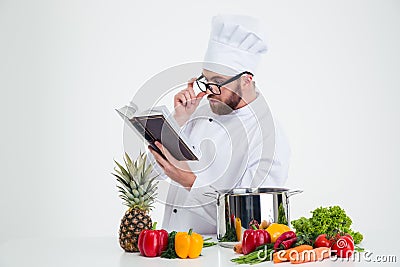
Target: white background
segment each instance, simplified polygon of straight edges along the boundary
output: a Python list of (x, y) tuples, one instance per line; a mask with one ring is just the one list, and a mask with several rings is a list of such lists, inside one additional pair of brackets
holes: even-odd
[[(398, 229), (400, 134), (399, 122), (400, 56), (400, 1), (145, 1), (0, 1), (0, 112), (1, 120), (0, 143), (0, 243), (19, 238), (92, 236), (117, 236), (120, 218), (125, 210), (117, 196), (116, 183), (111, 174), (114, 158), (121, 161), (123, 150), (123, 122), (113, 110), (127, 103), (145, 81), (166, 68), (182, 63), (202, 60), (207, 45), (212, 15), (229, 12), (254, 15), (261, 19), (268, 35), (269, 52), (265, 55), (259, 69), (257, 81), (272, 110), (283, 126), (290, 140), (293, 153), (288, 187), (304, 189), (304, 193), (293, 197), (291, 203), (292, 219), (305, 216), (318, 206), (341, 205), (354, 221), (354, 228), (365, 234), (365, 239), (382, 240), (376, 247), (384, 249), (384, 236)], [(154, 220), (161, 222), (163, 207), (158, 205), (152, 213)]]

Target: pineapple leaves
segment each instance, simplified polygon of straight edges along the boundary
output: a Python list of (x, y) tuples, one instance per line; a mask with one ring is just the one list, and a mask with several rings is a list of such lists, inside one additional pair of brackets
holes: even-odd
[(148, 177), (151, 173), (153, 169), (153, 167), (150, 163), (147, 168), (144, 172), (143, 177)]
[(126, 165), (132, 165), (132, 161), (126, 151), (125, 153), (125, 157), (126, 161), (128, 164)]
[(143, 157), (142, 155), (140, 156), (142, 160), (140, 160), (137, 170), (137, 171), (140, 175), (139, 176), (139, 184), (143, 184), (144, 180), (143, 182), (144, 175), (143, 177), (144, 173), (144, 169), (146, 160), (146, 157)]
[(153, 204), (157, 195), (156, 192), (159, 181), (155, 181), (158, 176), (150, 177), (153, 167), (151, 164), (146, 164), (147, 158), (146, 153), (140, 153), (137, 159), (134, 162), (125, 151), (124, 158), (125, 167), (114, 160), (117, 166), (114, 169), (115, 173), (111, 173), (117, 178), (119, 184), (117, 185), (119, 196), (123, 201), (123, 204), (129, 206), (127, 207), (148, 211), (155, 207), (151, 204)]
[(116, 161), (114, 159), (114, 161), (120, 169), (123, 175), (122, 176), (130, 177), (130, 176), (127, 170), (125, 170), (125, 168)]
[(112, 173), (112, 175), (114, 175), (117, 179), (118, 182), (123, 185), (127, 188), (131, 188), (129, 187), (129, 183), (127, 183), (123, 178), (116, 174)]
[(119, 186), (116, 187), (121, 190), (118, 191), (120, 192), (130, 199), (131, 199), (131, 200), (135, 198), (134, 195), (129, 191), (131, 190), (123, 190), (125, 189)]
[(153, 184), (154, 180), (159, 176), (154, 176), (156, 177), (151, 178), (149, 181), (147, 188), (144, 190), (147, 192), (151, 191), (154, 187), (158, 185), (159, 181), (157, 181), (157, 182)]
[(117, 189), (118, 188), (120, 193), (125, 194), (127, 192), (128, 192), (130, 191), (125, 188), (121, 188), (123, 187), (117, 185)]
[(114, 170), (123, 181), (124, 179), (124, 182), (128, 185), (129, 185), (130, 177), (127, 177), (121, 172), (116, 168), (114, 168)]

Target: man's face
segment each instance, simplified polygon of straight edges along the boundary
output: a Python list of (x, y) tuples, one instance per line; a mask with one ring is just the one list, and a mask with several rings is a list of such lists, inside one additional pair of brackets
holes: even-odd
[[(216, 114), (221, 115), (226, 115), (232, 112), (238, 105), (242, 98), (242, 91), (240, 81), (242, 80), (238, 79), (222, 87), (221, 88), (221, 94), (219, 95), (209, 94), (207, 98), (209, 102), (211, 110)], [(207, 80), (207, 82), (220, 84), (232, 77), (217, 74), (219, 73), (212, 72), (207, 70), (203, 70), (203, 74)]]

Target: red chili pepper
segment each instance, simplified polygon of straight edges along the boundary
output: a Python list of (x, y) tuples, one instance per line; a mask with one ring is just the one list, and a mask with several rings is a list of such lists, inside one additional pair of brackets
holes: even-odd
[[(274, 250), (277, 251), (282, 243), (284, 249), (288, 249), (293, 243), (297, 241), (297, 239), (296, 234), (292, 231), (289, 231), (285, 232), (278, 237), (274, 245)], [(286, 241), (287, 239), (288, 241), (288, 242), (283, 243), (283, 241)], [(290, 240), (291, 240), (290, 243), (289, 240)]]
[(139, 236), (138, 242), (138, 246), (140, 253), (144, 256), (149, 257), (153, 257), (160, 256), (163, 251), (167, 249), (168, 241), (168, 232), (165, 230), (155, 230), (156, 226), (157, 223), (154, 223), (152, 229), (153, 230), (142, 230)]
[(243, 254), (247, 255), (248, 254), (254, 251), (257, 247), (271, 242), (270, 236), (268, 232), (264, 230), (257, 230), (253, 225), (253, 229), (249, 229), (244, 232), (243, 237), (242, 244), (242, 248)]
[(281, 245), (280, 246), (285, 250), (286, 250), (292, 247), (293, 244), (297, 242), (297, 237), (292, 238), (287, 240), (282, 241)]

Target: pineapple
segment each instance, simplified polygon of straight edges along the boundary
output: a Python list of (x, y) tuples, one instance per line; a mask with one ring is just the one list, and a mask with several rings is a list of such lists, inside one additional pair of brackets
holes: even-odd
[(135, 162), (133, 162), (126, 152), (124, 160), (126, 167), (126, 169), (116, 161), (114, 162), (118, 165), (114, 169), (116, 173), (113, 173), (119, 183), (118, 187), (121, 199), (123, 199), (125, 205), (129, 207), (121, 221), (119, 232), (119, 238), (120, 246), (127, 252), (139, 252), (137, 244), (140, 232), (144, 229), (152, 229), (152, 222), (151, 218), (148, 214), (153, 207), (152, 205), (157, 194), (156, 193), (158, 182), (154, 180), (158, 177), (157, 176), (150, 178), (151, 173), (153, 168), (151, 164), (146, 164), (146, 157), (145, 153), (140, 153), (140, 154)]

